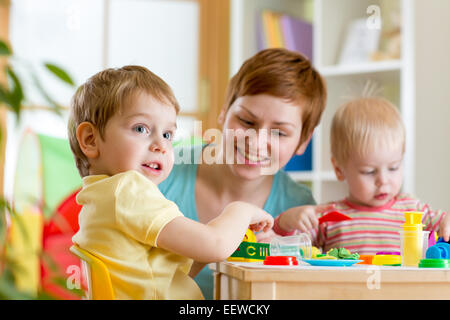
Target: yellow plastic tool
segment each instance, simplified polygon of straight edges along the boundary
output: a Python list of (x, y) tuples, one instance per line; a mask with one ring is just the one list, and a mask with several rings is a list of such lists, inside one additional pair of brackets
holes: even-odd
[(401, 232), (402, 242), (402, 265), (407, 266), (417, 266), (422, 256), (422, 252), (423, 242), (422, 233), (423, 227), (421, 221), (423, 213), (421, 212), (405, 212), (405, 222), (403, 225), (403, 232)]
[(81, 259), (82, 265), (85, 271), (87, 279), (88, 290), (87, 291), (87, 298), (90, 300), (114, 300), (115, 296), (110, 277), (109, 272), (104, 263), (98, 258), (92, 254), (76, 245), (72, 245), (70, 249), (71, 252)]
[(405, 217), (405, 222), (403, 226), (405, 230), (405, 228), (408, 230), (415, 230), (419, 229), (419, 231), (422, 231), (422, 224), (421, 219), (422, 221), (423, 212), (417, 212), (409, 211), (411, 212), (406, 212), (404, 213)]

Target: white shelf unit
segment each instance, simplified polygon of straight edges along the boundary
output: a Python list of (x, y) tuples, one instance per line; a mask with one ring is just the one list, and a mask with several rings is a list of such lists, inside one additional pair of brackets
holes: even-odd
[(290, 176), (298, 181), (308, 182), (318, 203), (340, 199), (348, 193), (344, 184), (336, 180), (330, 161), (329, 131), (332, 117), (338, 106), (350, 97), (360, 95), (367, 80), (378, 84), (382, 95), (399, 107), (406, 126), (407, 146), (404, 162), (405, 168), (404, 192), (414, 192), (414, 113), (414, 76), (412, 50), (413, 45), (412, 10), (408, 5), (408, 0), (389, 0), (400, 7), (402, 38), (402, 59), (362, 63), (351, 65), (339, 65), (337, 61), (346, 35), (348, 24), (355, 19), (369, 16), (366, 12), (369, 5), (379, 5), (382, 9), (386, 8), (384, 0), (231, 0), (231, 74), (235, 74), (242, 62), (257, 52), (256, 41), (256, 18), (261, 9), (269, 9), (299, 17), (313, 23), (313, 64), (326, 80), (328, 91), (327, 106), (320, 124), (315, 131), (313, 141), (313, 171), (289, 172)]

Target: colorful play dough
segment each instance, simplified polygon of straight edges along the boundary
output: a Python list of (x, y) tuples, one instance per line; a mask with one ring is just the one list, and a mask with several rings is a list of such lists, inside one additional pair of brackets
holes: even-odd
[(327, 252), (327, 255), (336, 257), (338, 259), (357, 260), (359, 259), (359, 254), (357, 253), (352, 254), (350, 251), (345, 248), (333, 248)]
[(316, 258), (318, 254), (319, 255), (321, 254), (321, 250), (318, 248), (314, 246), (312, 248), (312, 258)]

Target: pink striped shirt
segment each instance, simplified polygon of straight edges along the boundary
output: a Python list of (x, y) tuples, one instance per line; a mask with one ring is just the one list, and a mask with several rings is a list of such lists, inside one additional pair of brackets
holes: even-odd
[(345, 199), (340, 201), (334, 202), (336, 206), (335, 210), (350, 216), (352, 220), (337, 222), (327, 222), (320, 225), (318, 230), (311, 230), (312, 241), (315, 246), (321, 248), (325, 252), (333, 248), (345, 248), (349, 250), (353, 253), (366, 254), (375, 254), (380, 251), (400, 251), (400, 236), (398, 232), (402, 230), (402, 226), (404, 222), (404, 212), (409, 211), (418, 211), (423, 212), (422, 222), (424, 226), (424, 231), (438, 231), (439, 224), (445, 213), (444, 211), (432, 211), (428, 205), (421, 202), (417, 199), (409, 196), (401, 194), (382, 207), (365, 207), (354, 204)]

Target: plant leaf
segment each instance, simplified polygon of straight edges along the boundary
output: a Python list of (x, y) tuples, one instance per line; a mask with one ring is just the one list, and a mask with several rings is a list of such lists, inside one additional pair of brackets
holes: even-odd
[(15, 209), (11, 207), (11, 206), (8, 202), (4, 197), (0, 196), (0, 214), (5, 215), (8, 213), (10, 217), (11, 221), (12, 221), (17, 224), (18, 228), (19, 231), (20, 229), (21, 234), (26, 242), (29, 242), (29, 236), (23, 221), (23, 219), (20, 214), (17, 213)]
[(42, 85), (38, 78), (35, 74), (30, 72), (34, 84), (41, 94), (54, 110), (53, 111), (57, 114), (61, 116), (62, 114), (63, 107), (52, 98), (47, 92)]
[(21, 83), (17, 75), (10, 66), (7, 66), (6, 70), (8, 76), (11, 81), (11, 88), (9, 94), (10, 101), (12, 105), (14, 111), (17, 115), (19, 118), (23, 99), (24, 101), (24, 95)]
[(4, 103), (11, 111), (15, 113), (17, 118), (19, 119), (20, 117), (20, 104), (17, 104), (17, 96), (14, 96), (12, 92), (10, 91), (5, 87), (0, 84), (0, 103)]
[(5, 87), (0, 84), (0, 103), (4, 103), (5, 104), (9, 107), (12, 108), (9, 96), (9, 92)]
[(12, 50), (10, 48), (4, 41), (0, 40), (0, 56), (10, 56), (12, 54)]
[(27, 293), (20, 292), (15, 286), (13, 281), (8, 281), (1, 278), (0, 279), (0, 300), (31, 300), (32, 296)]
[(44, 64), (47, 69), (61, 80), (72, 86), (76, 86), (74, 82), (67, 72), (61, 68), (53, 64), (49, 63), (46, 63)]

